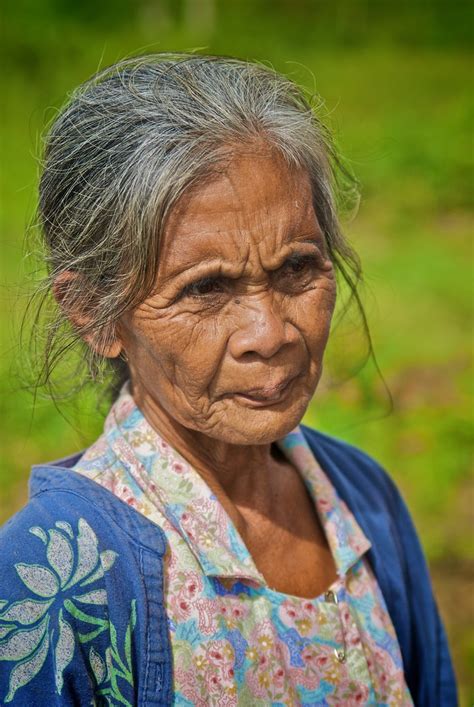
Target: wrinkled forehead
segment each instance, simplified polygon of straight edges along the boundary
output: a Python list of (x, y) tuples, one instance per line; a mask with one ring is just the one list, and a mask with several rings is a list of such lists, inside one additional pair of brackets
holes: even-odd
[(278, 249), (290, 240), (309, 233), (317, 235), (321, 232), (314, 210), (310, 180), (306, 171), (289, 167), (283, 158), (269, 152), (259, 152), (253, 155), (248, 153), (237, 156), (228, 162), (219, 174), (182, 197), (173, 210), (167, 223), (161, 248), (160, 259), (171, 270), (178, 266), (183, 257), (188, 257), (191, 248), (195, 253), (196, 258), (214, 256), (237, 256), (248, 252), (249, 248)]

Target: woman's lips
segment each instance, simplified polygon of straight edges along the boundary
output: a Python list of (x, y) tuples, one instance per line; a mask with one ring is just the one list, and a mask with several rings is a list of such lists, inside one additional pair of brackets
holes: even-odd
[(297, 376), (293, 376), (276, 385), (262, 388), (254, 389), (244, 392), (236, 392), (231, 396), (241, 399), (247, 403), (249, 403), (254, 407), (261, 407), (276, 404), (282, 401), (291, 388), (291, 384), (295, 380)]

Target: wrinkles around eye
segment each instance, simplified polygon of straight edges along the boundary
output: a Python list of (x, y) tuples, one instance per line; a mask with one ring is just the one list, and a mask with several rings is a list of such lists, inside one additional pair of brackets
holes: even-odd
[(185, 286), (181, 291), (179, 297), (180, 298), (188, 296), (195, 297), (207, 297), (210, 295), (214, 295), (217, 293), (222, 293), (223, 289), (223, 278), (215, 277), (206, 277), (200, 279)]
[[(298, 284), (316, 279), (322, 273), (327, 274), (328, 270), (332, 268), (332, 263), (317, 249), (312, 252), (295, 252), (289, 255), (279, 267), (267, 271), (268, 280), (272, 287), (285, 290), (290, 283)], [(199, 300), (210, 303), (211, 300), (222, 300), (222, 296), (226, 294), (230, 296), (241, 294), (242, 280), (247, 279), (242, 276), (228, 276), (218, 272), (202, 276), (195, 280), (186, 284), (178, 291), (173, 299), (174, 303), (182, 299)]]
[[(318, 277), (320, 271), (328, 268), (321, 268), (321, 258), (315, 255), (293, 255), (284, 262), (282, 266), (270, 274), (270, 283), (275, 289), (304, 288)], [(188, 298), (205, 301), (220, 299), (226, 294), (231, 295), (236, 294), (236, 281), (220, 276), (207, 276), (186, 285), (180, 292), (176, 300)]]

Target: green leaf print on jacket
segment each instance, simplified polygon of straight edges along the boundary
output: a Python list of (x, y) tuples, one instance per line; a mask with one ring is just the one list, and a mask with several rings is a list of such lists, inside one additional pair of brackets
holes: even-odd
[(132, 600), (130, 620), (127, 627), (122, 654), (125, 658), (121, 657), (117, 642), (117, 632), (111, 623), (111, 645), (106, 649), (105, 658), (105, 663), (92, 646), (89, 653), (89, 660), (97, 683), (100, 689), (96, 692), (97, 696), (105, 697), (109, 705), (114, 705), (118, 703), (132, 707), (132, 703), (125, 699), (119, 687), (118, 678), (126, 681), (129, 685), (133, 687), (133, 676), (131, 658), (131, 638), (136, 622), (136, 600)]
[(3, 697), (6, 703), (11, 702), (18, 690), (33, 680), (41, 670), (50, 651), (53, 658), (55, 689), (59, 695), (63, 687), (63, 673), (73, 658), (77, 643), (86, 644), (104, 632), (108, 632), (109, 641), (103, 657), (91, 644), (88, 654), (91, 674), (95, 677), (96, 693), (110, 703), (129, 704), (119, 689), (118, 677), (133, 686), (131, 658), (131, 637), (136, 621), (135, 599), (132, 601), (130, 620), (125, 634), (123, 651), (119, 652), (116, 629), (108, 616), (108, 601), (103, 577), (113, 567), (117, 554), (112, 549), (99, 552), (97, 536), (85, 519), (79, 518), (76, 536), (70, 524), (64, 521), (57, 521), (54, 528), (47, 530), (37, 526), (30, 528), (30, 532), (44, 544), (46, 564), (16, 563), (15, 569), (21, 581), (30, 593), (29, 597), (14, 601), (0, 599), (0, 661), (12, 662), (8, 693)]

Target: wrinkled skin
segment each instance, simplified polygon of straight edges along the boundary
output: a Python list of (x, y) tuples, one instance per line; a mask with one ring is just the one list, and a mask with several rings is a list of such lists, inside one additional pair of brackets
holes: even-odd
[[(301, 420), (321, 375), (323, 355), (335, 301), (335, 283), (332, 265), (325, 255), (324, 240), (312, 204), (310, 186), (306, 174), (291, 174), (283, 163), (268, 155), (238, 158), (222, 177), (196, 191), (176, 209), (165, 233), (155, 292), (125, 319), (121, 337), (132, 371), (135, 397), (155, 420), (166, 420), (173, 427), (178, 424), (219, 441), (235, 445), (268, 444), (291, 430)], [(254, 409), (232, 393), (267, 387), (296, 374), (290, 393), (282, 403)], [(212, 276), (214, 281), (192, 284), (206, 276)], [(288, 261), (296, 253), (301, 260)], [(191, 285), (189, 292), (181, 293), (186, 285)]]
[[(336, 296), (335, 272), (326, 252), (325, 241), (314, 210), (308, 175), (290, 170), (279, 156), (265, 149), (236, 155), (219, 176), (189, 193), (174, 208), (163, 238), (155, 291), (141, 305), (122, 319), (116, 345), (125, 351), (129, 363), (135, 400), (153, 427), (195, 466), (217, 495), (236, 524), (264, 575), (280, 587), (305, 596), (326, 588), (334, 576), (334, 566), (312, 504), (297, 473), (272, 444), (298, 425), (318, 384)], [(291, 547), (295, 563), (275, 576), (268, 533), (280, 539), (280, 547)], [(307, 562), (307, 583), (299, 584), (289, 578), (292, 573), (300, 573)], [(281, 394), (274, 387), (287, 378), (295, 378)], [(237, 395), (246, 392), (260, 399)]]

